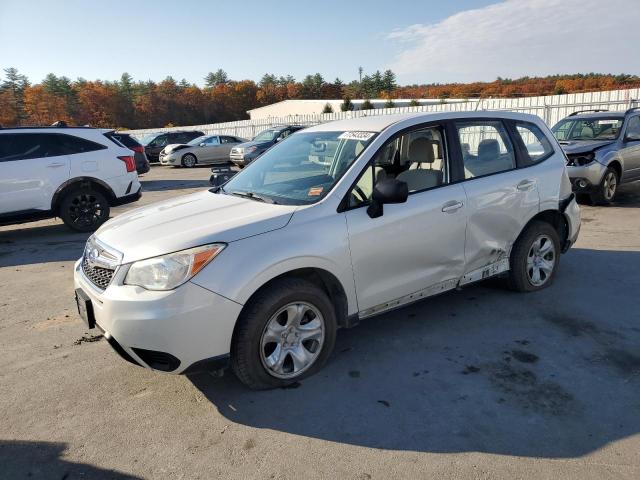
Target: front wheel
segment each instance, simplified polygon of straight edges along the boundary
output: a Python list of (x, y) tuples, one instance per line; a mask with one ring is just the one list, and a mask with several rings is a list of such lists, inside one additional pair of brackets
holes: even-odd
[(109, 218), (110, 208), (109, 204), (105, 196), (100, 191), (84, 188), (71, 191), (64, 195), (57, 213), (66, 225), (74, 230), (81, 232), (88, 232), (96, 230), (99, 227)]
[(612, 203), (617, 192), (617, 188), (619, 184), (619, 180), (618, 173), (613, 169), (609, 167), (606, 171), (598, 188), (597, 192), (592, 195), (592, 200), (595, 205), (607, 205)]
[(326, 293), (314, 284), (302, 279), (287, 278), (277, 281), (256, 295), (245, 308), (239, 320), (233, 339), (231, 351), (231, 365), (235, 374), (244, 384), (253, 389), (265, 389), (287, 386), (318, 371), (326, 361), (334, 347), (337, 325), (334, 308)]
[(197, 158), (192, 154), (185, 154), (182, 158), (182, 162), (181, 162), (183, 166), (189, 168), (193, 168), (197, 163)]
[(511, 253), (508, 283), (511, 289), (521, 292), (530, 292), (540, 290), (549, 286), (554, 280), (559, 263), (560, 243), (556, 229), (548, 223), (534, 220), (516, 242)]

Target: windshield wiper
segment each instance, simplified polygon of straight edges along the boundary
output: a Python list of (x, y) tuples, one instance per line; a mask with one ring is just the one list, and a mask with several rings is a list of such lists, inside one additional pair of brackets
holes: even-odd
[(249, 199), (266, 203), (274, 204), (278, 203), (273, 200), (273, 199), (251, 192), (231, 191), (229, 194), (245, 198), (249, 198)]

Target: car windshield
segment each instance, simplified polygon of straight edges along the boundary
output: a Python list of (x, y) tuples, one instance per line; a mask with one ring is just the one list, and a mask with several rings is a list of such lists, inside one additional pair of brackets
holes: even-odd
[(156, 138), (158, 137), (158, 134), (149, 134), (142, 136), (139, 140), (142, 145), (147, 146)]
[(277, 144), (236, 175), (220, 189), (222, 193), (241, 196), (270, 203), (300, 205), (315, 203), (328, 193), (371, 141), (375, 134), (371, 132), (338, 131), (336, 132), (314, 132), (300, 133), (290, 136), (286, 141)]
[(192, 146), (196, 146), (210, 138), (209, 136), (199, 136), (192, 140), (187, 143), (187, 145)]
[(259, 142), (267, 142), (271, 141), (278, 136), (281, 131), (282, 130), (270, 129), (261, 132), (254, 137), (252, 141)]
[(623, 118), (609, 117), (597, 117), (599, 118), (567, 119), (562, 120), (553, 127), (552, 131), (559, 141), (575, 141), (598, 140), (613, 140), (617, 138), (621, 129), (623, 122)]

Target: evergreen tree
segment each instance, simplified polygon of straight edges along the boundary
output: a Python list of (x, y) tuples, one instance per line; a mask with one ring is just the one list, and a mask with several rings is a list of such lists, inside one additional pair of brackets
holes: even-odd
[(360, 110), (371, 110), (376, 108), (374, 106), (369, 99), (365, 99), (361, 106)]
[(326, 103), (322, 111), (323, 114), (333, 113), (333, 109), (331, 105), (332, 104)]
[(347, 95), (343, 100), (342, 104), (340, 106), (341, 111), (344, 112), (348, 111), (352, 111), (354, 110), (354, 106), (351, 100)]

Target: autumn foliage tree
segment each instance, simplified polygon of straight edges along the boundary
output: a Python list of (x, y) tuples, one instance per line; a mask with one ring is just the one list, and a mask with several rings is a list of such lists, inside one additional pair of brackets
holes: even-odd
[(319, 73), (311, 74), (297, 82), (291, 75), (280, 76), (270, 73), (264, 74), (259, 81), (230, 79), (224, 70), (218, 69), (206, 75), (203, 87), (169, 77), (159, 82), (147, 81), (136, 81), (126, 72), (116, 81), (72, 79), (49, 74), (40, 83), (33, 85), (16, 68), (6, 68), (0, 79), (0, 126), (49, 124), (61, 119), (71, 124), (113, 128), (153, 128), (168, 125), (196, 125), (247, 119), (247, 110), (289, 99), (345, 99), (340, 108), (344, 111), (352, 109), (351, 98), (383, 98), (390, 107), (397, 98), (429, 99), (507, 97), (544, 95), (640, 87), (640, 77), (626, 74), (614, 75), (595, 74), (559, 75), (544, 77), (525, 77), (517, 79), (499, 78), (492, 82), (478, 82), (462, 84), (427, 84), (398, 86), (394, 72), (390, 70), (369, 73), (359, 72), (359, 79), (345, 83), (339, 79), (328, 81)]

